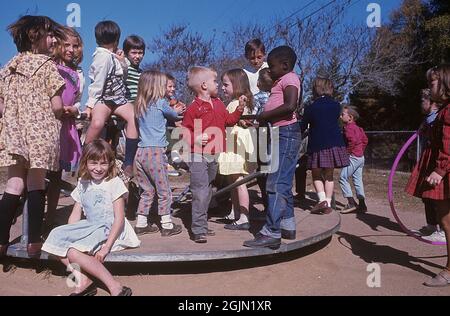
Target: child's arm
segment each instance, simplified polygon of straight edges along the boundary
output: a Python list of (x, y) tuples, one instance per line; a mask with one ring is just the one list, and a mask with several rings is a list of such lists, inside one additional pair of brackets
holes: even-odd
[(446, 114), (444, 118), (442, 134), (442, 144), (439, 150), (438, 157), (436, 163), (436, 168), (427, 179), (428, 183), (433, 186), (435, 185), (439, 185), (442, 180), (450, 171), (450, 110), (447, 110)]
[(61, 118), (64, 112), (64, 109), (62, 99), (61, 97), (62, 93), (62, 89), (60, 89), (51, 99), (51, 108), (57, 119)]
[(125, 214), (124, 210), (125, 206), (125, 202), (123, 196), (122, 196), (113, 203), (114, 217), (114, 221), (112, 225), (110, 233), (106, 242), (102, 247), (100, 251), (95, 254), (96, 259), (103, 263), (106, 257), (110, 252), (115, 242), (122, 232), (125, 224)]
[(183, 104), (175, 104), (173, 108), (170, 106), (165, 102), (162, 107), (162, 111), (165, 118), (171, 121), (175, 121), (181, 120), (177, 117), (184, 112), (185, 109), (186, 108), (181, 105)]
[(92, 64), (90, 70), (90, 76), (92, 81), (88, 88), (88, 100), (86, 104), (87, 108), (93, 109), (95, 105), (103, 94), (104, 88), (105, 83), (112, 65), (111, 64), (111, 58), (110, 54), (106, 53), (102, 53), (95, 56)]
[(225, 125), (228, 126), (233, 126), (237, 124), (240, 120), (241, 117), (243, 113), (248, 100), (246, 96), (241, 96), (239, 99), (239, 105), (233, 113), (229, 113), (224, 106), (225, 113)]
[(271, 111), (265, 112), (258, 116), (258, 120), (263, 122), (265, 121), (272, 122), (286, 117), (293, 114), (296, 110), (298, 105), (298, 101), (299, 91), (297, 87), (293, 86), (287, 86), (284, 92), (284, 97), (285, 103), (281, 106)]
[(68, 224), (72, 224), (76, 223), (80, 221), (82, 217), (82, 208), (80, 203), (75, 203), (71, 214), (68, 220)]

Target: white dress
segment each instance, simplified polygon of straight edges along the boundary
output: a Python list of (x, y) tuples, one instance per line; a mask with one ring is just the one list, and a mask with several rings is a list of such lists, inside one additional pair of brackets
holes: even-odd
[[(51, 232), (43, 246), (42, 250), (54, 255), (65, 258), (69, 249), (73, 248), (81, 252), (93, 255), (100, 250), (107, 240), (111, 230), (114, 219), (113, 203), (128, 192), (123, 182), (120, 178), (117, 177), (107, 182), (106, 180), (97, 185), (91, 181), (86, 181), (80, 180), (76, 188), (72, 193), (72, 197), (76, 202), (81, 204), (86, 219), (73, 224), (61, 226), (55, 229)], [(124, 228), (112, 247), (111, 252), (119, 251), (128, 248), (136, 248), (140, 246), (140, 242), (129, 222), (125, 219)]]

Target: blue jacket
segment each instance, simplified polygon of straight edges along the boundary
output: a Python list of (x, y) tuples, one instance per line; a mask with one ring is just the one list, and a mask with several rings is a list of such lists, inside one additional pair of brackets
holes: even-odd
[(330, 149), (334, 147), (346, 147), (339, 123), (339, 119), (341, 111), (340, 104), (332, 98), (327, 96), (324, 96), (317, 99), (309, 106), (305, 108), (303, 119), (301, 123), (302, 131), (306, 130), (309, 123), (310, 127), (309, 132), (308, 153), (318, 152), (325, 149)]

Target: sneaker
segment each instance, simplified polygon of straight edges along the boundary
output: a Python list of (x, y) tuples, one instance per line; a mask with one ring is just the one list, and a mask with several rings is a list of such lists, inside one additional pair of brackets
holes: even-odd
[(412, 230), (412, 232), (420, 236), (429, 236), (433, 234), (433, 233), (437, 231), (437, 229), (435, 225), (431, 225), (427, 224), (429, 225), (424, 226), (421, 228), (417, 230)]
[(147, 234), (151, 234), (159, 232), (159, 228), (156, 226), (152, 224), (151, 225), (147, 225), (147, 226), (142, 228), (138, 227), (135, 227), (134, 230), (136, 234), (136, 235), (141, 236)]
[(168, 176), (175, 177), (179, 177), (180, 175), (180, 174), (174, 167), (169, 164), (168, 167)]
[(228, 224), (224, 226), (224, 229), (228, 230), (239, 231), (246, 231), (250, 229), (250, 224), (249, 222), (245, 223), (239, 224), (235, 221), (234, 221), (230, 224)]
[(444, 231), (440, 230), (442, 231), (436, 231), (430, 235), (429, 236), (425, 236), (422, 238), (428, 241), (435, 242), (446, 243), (446, 237)]
[(171, 229), (161, 229), (161, 236), (164, 237), (168, 237), (177, 235), (181, 233), (182, 232), (182, 228), (181, 225), (173, 224), (173, 228)]
[(348, 214), (354, 212), (356, 209), (357, 211), (357, 206), (353, 204), (354, 205), (350, 204), (348, 204), (339, 212), (342, 214)]

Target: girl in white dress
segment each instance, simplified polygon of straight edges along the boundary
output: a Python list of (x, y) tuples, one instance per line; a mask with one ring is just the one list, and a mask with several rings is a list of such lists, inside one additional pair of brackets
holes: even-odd
[[(123, 182), (117, 176), (114, 154), (109, 144), (102, 140), (96, 140), (84, 147), (79, 170), (80, 180), (72, 194), (75, 204), (67, 225), (56, 228), (51, 232), (43, 246), (42, 250), (59, 257), (62, 262), (69, 268), (76, 280), (77, 286), (76, 291), (71, 295), (80, 296), (92, 296), (96, 294), (97, 288), (92, 279), (93, 276), (105, 284), (112, 296), (130, 296), (133, 291), (117, 282), (103, 264), (104, 260), (110, 252), (139, 247), (140, 242), (130, 224), (125, 218), (124, 211), (124, 197), (128, 192)], [(85, 219), (81, 219), (84, 213)], [(75, 269), (76, 265), (81, 269)]]

